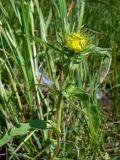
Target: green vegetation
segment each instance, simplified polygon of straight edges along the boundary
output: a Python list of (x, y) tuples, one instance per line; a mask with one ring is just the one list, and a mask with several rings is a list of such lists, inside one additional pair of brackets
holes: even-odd
[(115, 0), (107, 0), (107, 2), (102, 0), (12, 0), (1, 0), (0, 3), (0, 159), (17, 160), (23, 159), (28, 160), (83, 160), (120, 160), (120, 115), (119, 98), (120, 76), (119, 61), (120, 27), (120, 2)]

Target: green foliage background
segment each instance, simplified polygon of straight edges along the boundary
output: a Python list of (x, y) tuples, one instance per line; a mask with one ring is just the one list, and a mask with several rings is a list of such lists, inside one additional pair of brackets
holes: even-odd
[[(57, 144), (56, 137), (61, 135), (61, 145), (61, 149), (57, 155), (56, 159), (76, 159), (85, 160), (89, 159), (98, 160), (119, 159), (120, 151), (120, 139), (119, 135), (120, 127), (120, 108), (119, 103), (120, 71), (119, 67), (120, 55), (120, 2), (116, 0), (86, 0), (85, 4), (83, 20), (81, 18), (81, 6), (85, 1), (76, 0), (73, 7), (70, 12), (69, 16), (65, 19), (67, 13), (70, 6), (71, 0), (1, 0), (0, 3), (0, 135), (1, 139), (0, 142), (2, 158), (11, 159), (50, 159), (55, 151)], [(104, 66), (107, 62), (103, 65), (104, 59), (101, 55), (97, 54), (96, 49), (91, 51), (96, 54), (88, 58), (80, 57), (78, 64), (69, 63), (69, 60), (62, 61), (61, 51), (65, 52), (64, 49), (64, 37), (72, 32), (80, 31), (80, 20), (82, 23), (81, 32), (89, 36), (94, 44), (105, 49), (105, 51), (109, 51), (112, 57), (112, 64), (110, 70), (102, 84), (99, 84), (99, 88), (96, 88), (101, 74), (102, 65)], [(56, 124), (57, 118), (57, 112), (59, 108), (59, 102), (63, 104), (61, 127), (61, 134), (59, 133), (59, 128)], [(54, 85), (47, 85), (41, 82), (38, 71), (40, 65), (42, 65), (42, 76), (54, 82)], [(95, 97), (99, 90), (106, 95), (100, 101)], [(99, 71), (95, 72), (96, 64)], [(62, 94), (63, 102), (60, 101)], [(62, 71), (64, 75), (62, 80)]]

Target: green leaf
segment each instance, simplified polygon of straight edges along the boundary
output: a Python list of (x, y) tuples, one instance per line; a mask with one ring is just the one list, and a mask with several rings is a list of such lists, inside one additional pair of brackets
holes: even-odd
[(56, 47), (49, 43), (46, 43), (48, 42), (41, 40), (43, 39), (37, 38), (39, 37), (24, 35), (27, 37), (28, 37), (36, 42), (40, 43), (49, 47), (55, 50), (55, 51), (62, 52), (59, 48)]
[(67, 14), (67, 8), (66, 1), (64, 0), (59, 0), (59, 8), (60, 12), (61, 20), (63, 20), (64, 23), (64, 20)]
[(72, 160), (74, 159), (68, 158), (56, 158), (53, 160)]
[(2, 138), (0, 140), (0, 148), (2, 146), (11, 140), (12, 138), (8, 133), (7, 131)]
[(65, 90), (63, 90), (62, 94), (67, 98), (71, 97), (75, 97), (84, 102), (87, 102), (85, 101), (89, 102), (90, 97), (89, 96), (86, 92), (77, 87), (76, 88), (74, 84), (70, 84), (66, 86), (68, 87), (65, 88)]
[(51, 8), (49, 12), (48, 19), (46, 21), (46, 33), (47, 31), (49, 26), (52, 18), (52, 11)]
[(88, 124), (90, 130), (91, 136), (91, 140), (93, 144), (97, 144), (96, 143), (98, 140), (98, 131), (100, 124), (100, 119), (99, 112), (96, 106), (94, 105), (90, 105), (89, 107), (89, 104), (87, 108), (86, 106), (87, 113), (86, 111), (87, 115), (86, 120)]
[(113, 160), (119, 160), (120, 158), (120, 156), (116, 156), (111, 159)]
[(0, 142), (0, 146), (1, 146), (7, 143), (11, 140), (16, 136), (18, 136), (22, 135), (26, 133), (32, 129), (37, 129), (44, 130), (49, 129), (54, 127), (50, 125), (51, 124), (47, 122), (42, 120), (31, 120), (25, 123), (21, 123), (14, 126), (10, 129), (1, 137)]

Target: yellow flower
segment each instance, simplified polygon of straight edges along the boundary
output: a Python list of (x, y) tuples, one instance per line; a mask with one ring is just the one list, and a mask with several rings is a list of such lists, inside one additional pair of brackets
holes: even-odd
[(76, 53), (83, 51), (86, 47), (87, 45), (87, 39), (84, 35), (76, 33), (72, 33), (72, 34), (67, 36), (65, 39), (65, 46), (68, 50), (73, 51)]

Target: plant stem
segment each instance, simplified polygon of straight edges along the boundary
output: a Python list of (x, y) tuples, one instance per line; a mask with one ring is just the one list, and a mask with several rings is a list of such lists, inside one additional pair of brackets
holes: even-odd
[[(57, 129), (59, 132), (60, 133), (61, 133), (61, 127), (60, 129), (61, 125), (61, 117), (62, 111), (63, 101), (63, 97), (61, 94), (58, 98), (58, 105), (56, 117), (57, 121)], [(55, 160), (54, 159), (59, 152), (61, 145), (61, 135), (62, 134), (57, 134), (57, 143), (56, 150), (53, 155), (51, 159), (51, 160)], [(63, 83), (62, 85), (63, 79), (63, 71), (61, 71), (60, 76), (60, 89), (62, 89), (62, 87)]]
[(60, 132), (61, 119), (61, 115), (62, 107), (62, 96), (60, 95), (58, 103), (58, 107), (57, 116), (57, 128)]
[[(61, 120), (62, 106), (63, 103), (62, 96), (61, 94), (58, 101), (58, 105), (57, 116), (57, 129), (61, 134), (61, 129), (60, 128), (61, 124)], [(56, 150), (51, 159), (51, 160), (55, 160), (54, 159), (59, 152), (61, 145), (61, 138), (60, 134), (57, 134), (57, 143)]]

